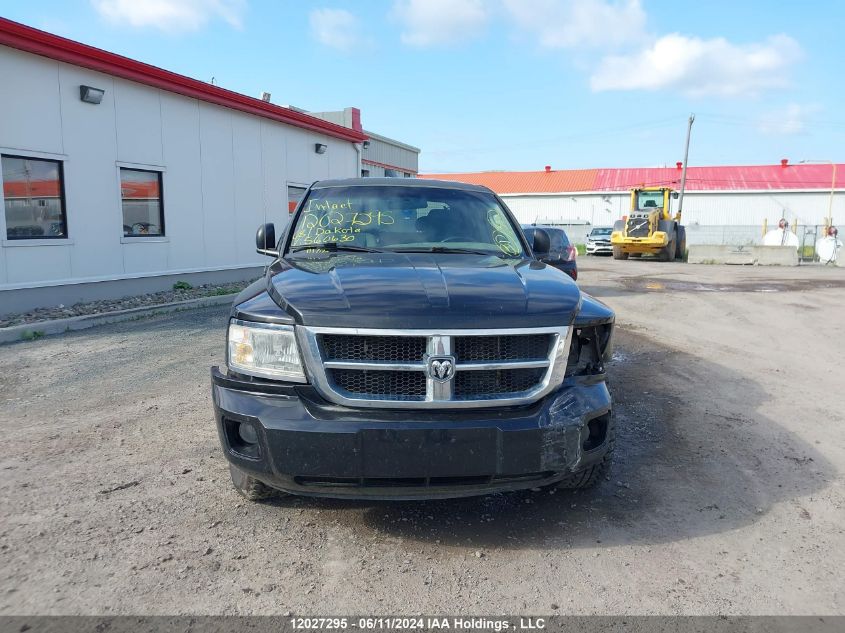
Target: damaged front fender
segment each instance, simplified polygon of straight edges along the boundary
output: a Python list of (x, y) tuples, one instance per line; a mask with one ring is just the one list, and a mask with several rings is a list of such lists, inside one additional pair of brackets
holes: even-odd
[[(555, 399), (545, 411), (540, 423), (542, 430), (542, 469), (551, 471), (578, 470), (599, 458), (604, 451), (598, 450), (604, 442), (599, 440), (593, 447), (591, 444), (591, 432), (607, 435), (612, 424), (612, 413), (610, 396), (604, 381), (598, 381), (593, 384), (586, 384), (589, 380), (581, 378), (572, 380), (574, 388), (561, 390)], [(599, 420), (598, 424), (605, 426), (596, 431), (594, 423), (592, 430), (589, 422), (594, 420)]]

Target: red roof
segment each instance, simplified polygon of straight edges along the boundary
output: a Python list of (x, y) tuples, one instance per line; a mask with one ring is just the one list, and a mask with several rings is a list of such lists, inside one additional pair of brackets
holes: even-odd
[[(60, 185), (58, 180), (12, 180), (6, 179), (3, 184), (4, 198), (39, 198), (58, 197), (60, 193)], [(142, 182), (124, 180), (121, 185), (121, 196), (125, 199), (154, 199), (159, 198), (159, 184), (157, 180)]]
[[(776, 165), (695, 167), (691, 165), (688, 170), (686, 188), (693, 191), (737, 190), (830, 189), (832, 182), (832, 166), (828, 164), (797, 164), (784, 166)], [(625, 190), (642, 186), (667, 186), (679, 188), (682, 170), (678, 168), (635, 168), (631, 169), (600, 169), (593, 189), (599, 191)], [(845, 185), (845, 165), (838, 165), (838, 174)]]
[(33, 180), (29, 181), (17, 180), (14, 181), (6, 179), (3, 184), (3, 189), (4, 197), (9, 198), (38, 198), (59, 197), (60, 193), (60, 188), (58, 180)]
[[(676, 188), (680, 187), (681, 168), (627, 168), (580, 170), (562, 170), (519, 172), (489, 172), (446, 174), (424, 174), (420, 178), (451, 180), (487, 186), (499, 194), (576, 192), (583, 191), (626, 191), (632, 188), (646, 186), (665, 186)], [(828, 164), (807, 164), (740, 166), (690, 167), (687, 174), (687, 190), (694, 191), (814, 189), (830, 190), (832, 182), (832, 166)], [(837, 164), (837, 188), (845, 188), (845, 164)]]
[(158, 179), (152, 181), (146, 182), (123, 180), (121, 184), (121, 197), (124, 199), (156, 199), (160, 197), (159, 186)]
[(310, 115), (276, 105), (134, 60), (46, 32), (0, 17), (0, 44), (78, 66), (95, 70), (178, 94), (324, 134), (352, 142), (362, 142), (368, 138), (360, 128), (360, 118), (357, 119), (358, 129), (347, 128)]
[(586, 191), (591, 190), (595, 182), (598, 170), (592, 169), (542, 172), (492, 172), (420, 175), (421, 178), (450, 180), (485, 186), (498, 193), (525, 193), (529, 192), (548, 193), (574, 191)]

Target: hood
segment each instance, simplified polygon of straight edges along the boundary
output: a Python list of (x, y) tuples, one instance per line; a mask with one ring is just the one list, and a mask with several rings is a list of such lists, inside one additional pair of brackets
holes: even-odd
[(560, 326), (572, 323), (580, 303), (580, 290), (566, 274), (542, 263), (527, 259), (504, 260), (494, 256), (465, 255), (461, 254), (338, 253), (278, 260), (267, 270), (268, 290), (275, 301), (300, 324), (317, 326), (392, 328), (487, 328)]

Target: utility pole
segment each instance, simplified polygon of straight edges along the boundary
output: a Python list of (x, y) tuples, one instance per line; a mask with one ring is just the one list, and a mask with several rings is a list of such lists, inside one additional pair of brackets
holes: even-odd
[(682, 174), (681, 178), (680, 191), (678, 205), (678, 211), (677, 215), (680, 217), (682, 213), (685, 188), (687, 173), (689, 148), (692, 125), (695, 119), (695, 115), (691, 114), (688, 120), (688, 126), (686, 136), (685, 149)]
[(832, 216), (834, 197), (836, 185), (837, 163), (832, 160), (802, 160), (799, 162), (803, 164), (808, 163), (828, 163), (831, 165), (832, 173), (831, 189), (830, 193), (827, 218), (825, 218), (825, 231), (831, 226), (833, 226), (833, 220)]

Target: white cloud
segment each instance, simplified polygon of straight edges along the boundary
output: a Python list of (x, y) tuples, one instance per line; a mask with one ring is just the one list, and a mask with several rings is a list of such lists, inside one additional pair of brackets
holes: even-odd
[(645, 34), (646, 15), (639, 0), (504, 0), (504, 6), (516, 25), (534, 37), (540, 46), (552, 49), (582, 47), (614, 47), (629, 42), (641, 40)]
[(246, 5), (246, 0), (91, 0), (95, 10), (107, 20), (116, 24), (127, 24), (133, 27), (152, 27), (169, 32), (195, 31), (201, 29), (213, 18), (219, 18), (236, 28), (242, 28), (242, 18)]
[(807, 119), (821, 109), (818, 105), (810, 104), (805, 105), (793, 103), (781, 109), (771, 111), (763, 114), (759, 121), (758, 128), (763, 134), (779, 136), (786, 135), (795, 135), (805, 133), (807, 125)]
[(670, 34), (656, 40), (652, 46), (632, 56), (614, 55), (605, 57), (591, 77), (591, 86), (594, 91), (617, 90), (677, 90), (690, 97), (714, 96), (754, 96), (764, 90), (787, 85), (785, 72), (790, 65), (802, 57), (801, 48), (795, 40), (785, 35), (772, 36), (762, 42), (742, 45), (734, 44), (723, 38), (703, 39), (675, 34)]
[(345, 52), (350, 52), (372, 48), (373, 44), (372, 39), (364, 36), (359, 18), (350, 12), (342, 9), (332, 9), (324, 8), (312, 10), (309, 16), (309, 20), (312, 37), (324, 45)]
[(396, 0), (391, 14), (403, 27), (400, 37), (404, 44), (417, 47), (426, 47), (443, 44), (448, 45), (459, 44), (478, 35), (485, 27), (489, 18), (487, 8), (481, 0)]

